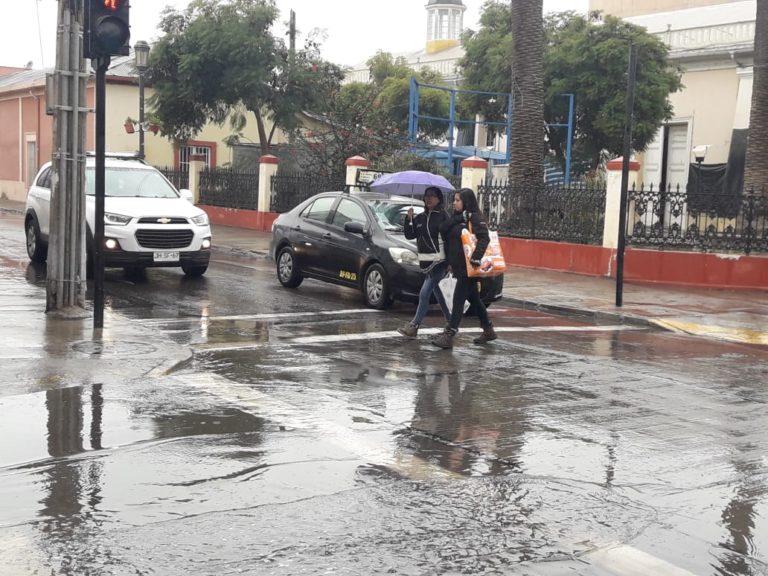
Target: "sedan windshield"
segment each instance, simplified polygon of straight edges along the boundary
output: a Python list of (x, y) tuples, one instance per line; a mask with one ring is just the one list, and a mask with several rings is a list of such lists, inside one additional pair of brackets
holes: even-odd
[[(178, 197), (177, 192), (157, 170), (122, 168), (105, 168), (105, 196), (110, 197), (174, 198)], [(95, 195), (95, 168), (87, 168), (86, 173), (86, 195)]]
[(390, 232), (402, 232), (409, 207), (414, 209), (414, 214), (418, 214), (424, 210), (422, 201), (415, 200), (411, 203), (406, 203), (394, 201), (388, 198), (382, 198), (380, 199), (368, 199), (367, 203), (383, 230)]

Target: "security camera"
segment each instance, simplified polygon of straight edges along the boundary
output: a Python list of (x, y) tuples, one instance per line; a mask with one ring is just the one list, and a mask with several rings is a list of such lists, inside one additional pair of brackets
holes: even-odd
[(708, 145), (697, 145), (692, 150), (697, 163), (701, 163), (704, 161), (707, 151), (710, 146)]

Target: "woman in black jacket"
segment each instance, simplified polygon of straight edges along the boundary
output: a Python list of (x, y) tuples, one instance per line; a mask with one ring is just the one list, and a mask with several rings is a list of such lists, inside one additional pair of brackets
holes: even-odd
[(467, 266), (461, 236), (462, 231), (471, 223), (472, 232), (477, 238), (476, 248), (470, 258), (470, 265), (476, 267), (480, 265), (482, 257), (490, 241), (487, 225), (480, 211), (474, 192), (468, 188), (463, 188), (454, 193), (453, 208), (453, 216), (442, 225), (441, 232), (444, 242), (447, 262), (457, 282), (454, 294), (451, 320), (442, 333), (432, 340), (432, 344), (444, 349), (452, 348), (454, 338), (458, 330), (463, 316), (464, 302), (469, 301), (477, 313), (483, 332), (480, 336), (474, 339), (474, 344), (483, 344), (498, 339), (479, 294), (479, 284), (476, 279), (468, 277)]
[(424, 193), (425, 210), (414, 217), (412, 208), (408, 210), (408, 215), (404, 224), (404, 234), (407, 239), (416, 239), (420, 266), (426, 275), (420, 291), (418, 307), (413, 319), (397, 330), (400, 334), (412, 338), (416, 336), (419, 328), (428, 311), (431, 295), (434, 294), (440, 306), (447, 322), (451, 316), (439, 286), (440, 280), (445, 276), (447, 269), (444, 251), (441, 246), (440, 233), (440, 227), (449, 217), (445, 210), (442, 191), (436, 187), (428, 187)]

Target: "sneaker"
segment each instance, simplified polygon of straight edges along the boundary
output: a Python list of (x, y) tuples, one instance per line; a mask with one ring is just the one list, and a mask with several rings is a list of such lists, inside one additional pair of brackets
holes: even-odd
[(477, 345), (482, 345), (497, 339), (498, 337), (492, 325), (487, 325), (489, 326), (483, 328), (482, 334), (473, 340), (473, 343)]
[(402, 326), (397, 329), (397, 332), (406, 337), (411, 338), (415, 338), (417, 335), (419, 329), (419, 325), (408, 322)]
[(453, 341), (457, 331), (449, 326), (447, 326), (443, 332), (430, 341), (431, 343), (436, 346), (443, 349), (449, 349), (453, 347)]

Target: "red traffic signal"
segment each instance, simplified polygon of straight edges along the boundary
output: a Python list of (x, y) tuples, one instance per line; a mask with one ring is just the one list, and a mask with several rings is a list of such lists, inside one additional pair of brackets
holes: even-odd
[(87, 0), (86, 5), (84, 41), (84, 57), (94, 59), (101, 56), (122, 55), (129, 55), (130, 49), (129, 0)]

